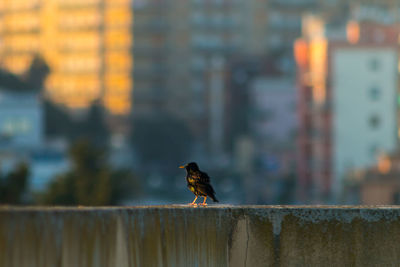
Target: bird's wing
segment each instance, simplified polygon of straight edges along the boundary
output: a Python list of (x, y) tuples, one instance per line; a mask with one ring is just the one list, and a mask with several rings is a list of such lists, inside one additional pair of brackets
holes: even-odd
[(210, 182), (210, 178), (207, 173), (199, 171), (199, 181), (200, 183), (209, 184)]
[(207, 183), (197, 183), (196, 185), (196, 189), (204, 194), (208, 196), (212, 196), (213, 200), (215, 197), (215, 192), (211, 184)]

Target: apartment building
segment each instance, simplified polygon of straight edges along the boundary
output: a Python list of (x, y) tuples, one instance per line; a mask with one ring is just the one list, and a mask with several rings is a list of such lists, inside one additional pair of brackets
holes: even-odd
[(0, 66), (16, 74), (22, 74), (29, 68), (32, 58), (37, 54), (42, 55), (50, 67), (51, 71), (45, 85), (45, 93), (51, 100), (72, 109), (86, 109), (94, 100), (101, 100), (108, 111), (114, 115), (125, 115), (130, 112), (133, 81), (131, 75), (133, 66), (132, 53), (132, 46), (133, 38), (131, 29), (132, 25), (133, 11), (129, 0), (11, 0), (3, 0), (0, 5)]
[(380, 152), (390, 153), (396, 147), (398, 140), (398, 105), (396, 101), (399, 92), (398, 79), (399, 50), (398, 41), (399, 30), (397, 25), (387, 25), (371, 22), (351, 22), (345, 27), (327, 30), (323, 20), (315, 17), (307, 17), (304, 22), (304, 36), (296, 41), (295, 52), (298, 69), (298, 86), (299, 94), (298, 111), (299, 117), (298, 160), (299, 190), (300, 198), (311, 198), (315, 201), (331, 201), (340, 195), (344, 175), (353, 169), (366, 167), (373, 163)]

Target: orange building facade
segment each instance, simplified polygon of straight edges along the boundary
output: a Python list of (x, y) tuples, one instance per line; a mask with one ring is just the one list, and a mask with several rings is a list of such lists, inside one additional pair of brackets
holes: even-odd
[(45, 84), (45, 93), (48, 98), (57, 103), (72, 109), (86, 109), (94, 100), (100, 100), (109, 112), (114, 115), (125, 115), (130, 112), (133, 83), (132, 75), (133, 67), (132, 45), (133, 41), (132, 31), (133, 11), (130, 0), (2, 0), (0, 4), (0, 67), (19, 75), (24, 73), (29, 67), (32, 59), (35, 55), (39, 54), (45, 59), (51, 70)]

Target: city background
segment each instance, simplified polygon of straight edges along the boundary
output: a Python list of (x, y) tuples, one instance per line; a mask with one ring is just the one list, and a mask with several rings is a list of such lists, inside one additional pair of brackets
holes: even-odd
[(129, 205), (189, 203), (194, 197), (186, 187), (185, 173), (179, 166), (195, 160), (209, 175), (219, 200), (226, 204), (400, 204), (400, 60), (400, 0), (105, 0), (0, 0), (0, 204), (83, 205)]

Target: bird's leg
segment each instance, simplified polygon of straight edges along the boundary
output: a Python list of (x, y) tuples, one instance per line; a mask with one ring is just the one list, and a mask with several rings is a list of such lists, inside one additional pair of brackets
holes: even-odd
[(193, 206), (197, 205), (196, 202), (196, 201), (198, 197), (199, 196), (195, 196), (195, 198), (192, 203), (188, 204), (190, 205), (194, 205)]
[(203, 203), (200, 205), (207, 206), (206, 199), (207, 199), (207, 195), (206, 197), (205, 195)]

